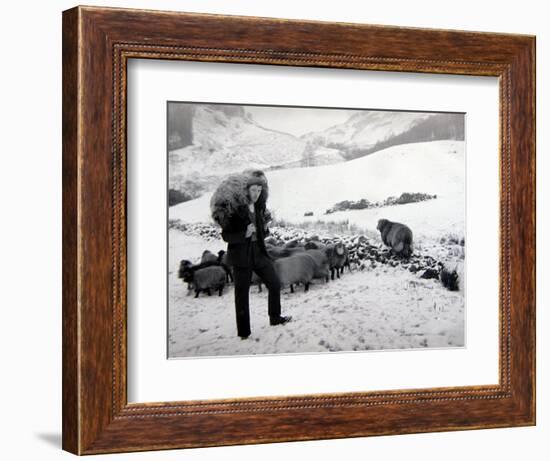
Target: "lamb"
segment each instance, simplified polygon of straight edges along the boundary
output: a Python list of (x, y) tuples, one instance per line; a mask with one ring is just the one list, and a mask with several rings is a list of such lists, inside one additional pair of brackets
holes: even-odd
[(183, 272), (183, 280), (189, 284), (193, 285), (195, 292), (195, 298), (198, 298), (201, 291), (206, 292), (210, 297), (212, 289), (218, 290), (220, 296), (222, 295), (226, 280), (226, 271), (221, 265), (214, 263), (215, 264), (205, 265), (199, 268), (195, 267), (190, 267)]
[(335, 280), (334, 279), (335, 272), (338, 279), (339, 278), (341, 273), (342, 275), (345, 266), (350, 267), (349, 262), (348, 251), (345, 245), (341, 242), (336, 242), (338, 243), (327, 245), (325, 251), (328, 259), (331, 276), (331, 280)]
[(377, 228), (381, 234), (381, 238), (384, 244), (392, 249), (396, 255), (408, 258), (412, 255), (412, 251), (413, 235), (411, 229), (405, 225), (397, 222), (393, 222), (386, 219), (381, 219), (378, 221)]
[(314, 258), (316, 265), (315, 273), (314, 274), (314, 278), (319, 278), (324, 279), (327, 283), (329, 280), (329, 265), (328, 258), (325, 251), (320, 249), (311, 249), (306, 251), (306, 253)]
[(304, 291), (308, 291), (310, 283), (314, 276), (316, 268), (316, 263), (314, 257), (306, 252), (302, 252), (285, 258), (277, 259), (274, 264), (282, 286), (290, 286), (291, 292), (294, 293), (294, 289), (293, 285), (297, 283), (303, 283), (305, 287)]

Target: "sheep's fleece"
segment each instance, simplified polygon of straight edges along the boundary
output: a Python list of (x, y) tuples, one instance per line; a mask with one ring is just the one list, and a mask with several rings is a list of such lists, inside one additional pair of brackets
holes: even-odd
[(224, 228), (228, 223), (231, 216), (236, 213), (241, 214), (246, 212), (246, 205), (248, 204), (247, 187), (248, 181), (253, 178), (262, 182), (262, 191), (256, 205), (264, 212), (268, 195), (268, 187), (267, 180), (264, 173), (259, 170), (246, 170), (241, 173), (233, 174), (225, 178), (219, 185), (213, 194), (210, 203), (211, 215), (214, 221)]

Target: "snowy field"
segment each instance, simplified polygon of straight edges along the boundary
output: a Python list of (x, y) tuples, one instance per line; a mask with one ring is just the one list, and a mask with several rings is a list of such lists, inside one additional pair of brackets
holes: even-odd
[[(169, 231), (169, 328), (168, 349), (170, 358), (205, 356), (381, 350), (464, 347), (464, 247), (456, 242), (465, 238), (465, 186), (464, 141), (436, 141), (397, 146), (357, 159), (332, 165), (266, 171), (271, 191), (268, 206), (278, 219), (300, 228), (310, 222), (310, 232), (315, 233), (315, 224), (346, 221), (383, 251), (383, 247), (376, 226), (378, 219), (384, 218), (405, 223), (413, 230), (415, 258), (432, 258), (451, 268), (456, 268), (460, 276), (460, 291), (449, 291), (436, 279), (424, 279), (408, 265), (386, 261), (345, 273), (342, 278), (329, 282), (315, 281), (306, 294), (300, 286), (293, 295), (286, 287), (281, 296), (282, 314), (294, 317), (287, 325), (270, 327), (267, 312), (267, 291), (259, 292), (254, 285), (250, 291), (251, 337), (244, 342), (237, 336), (232, 284), (227, 285), (222, 296), (201, 294), (197, 300), (177, 276), (179, 261), (184, 258), (198, 263), (203, 250), (215, 253), (227, 247), (225, 242), (182, 231), (172, 227)], [(415, 203), (324, 214), (326, 210), (341, 201), (366, 199), (373, 202), (399, 196), (404, 192), (438, 195), (436, 199)], [(201, 197), (168, 208), (171, 222), (212, 224), (209, 214), (210, 192)], [(307, 212), (314, 212), (312, 217), (303, 216)]]
[[(169, 288), (169, 358), (180, 357), (345, 351), (358, 351), (392, 349), (459, 347), (464, 346), (464, 315), (463, 290), (452, 292), (444, 288), (438, 280), (425, 280), (403, 268), (382, 264), (363, 270), (346, 271), (342, 278), (327, 283), (316, 279), (308, 292), (304, 292), (302, 287), (297, 287), (293, 295), (288, 288), (283, 290), (281, 300), (283, 315), (293, 315), (293, 321), (283, 326), (270, 327), (267, 312), (267, 290), (260, 292), (256, 286), (251, 287), (250, 294), (251, 336), (246, 342), (237, 337), (232, 285), (227, 285), (222, 296), (201, 294), (197, 300), (177, 276), (179, 260), (189, 258), (197, 262), (205, 248), (215, 252), (226, 247), (224, 241), (208, 240), (170, 229)], [(447, 254), (447, 262), (460, 262), (439, 246), (440, 255)]]

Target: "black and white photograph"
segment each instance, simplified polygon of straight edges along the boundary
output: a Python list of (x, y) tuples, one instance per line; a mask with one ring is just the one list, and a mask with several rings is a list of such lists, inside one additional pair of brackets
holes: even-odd
[(168, 358), (274, 354), (340, 352), (465, 347), (465, 113), (248, 105), (169, 101), (167, 107), (168, 203)]

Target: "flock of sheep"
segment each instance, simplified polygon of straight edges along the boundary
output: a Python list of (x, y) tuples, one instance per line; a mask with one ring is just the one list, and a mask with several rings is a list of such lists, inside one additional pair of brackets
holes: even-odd
[[(282, 287), (289, 287), (294, 294), (294, 286), (300, 284), (304, 286), (304, 290), (308, 292), (309, 286), (313, 279), (321, 279), (327, 282), (332, 279), (341, 277), (345, 266), (351, 270), (348, 250), (342, 242), (325, 244), (316, 239), (303, 243), (294, 240), (280, 245), (275, 238), (267, 238), (265, 244), (267, 252), (272, 259)], [(233, 280), (232, 269), (227, 263), (226, 253), (222, 250), (216, 255), (206, 249), (202, 255), (200, 263), (194, 265), (190, 260), (181, 260), (178, 275), (187, 284), (189, 289), (193, 289), (197, 298), (202, 291), (211, 296), (212, 291), (217, 291), (221, 297), (225, 285)], [(258, 285), (261, 291), (261, 281), (254, 272), (251, 283)]]
[[(357, 236), (353, 240), (333, 239), (321, 239), (317, 236), (299, 237), (285, 241), (273, 236), (265, 240), (266, 250), (272, 259), (282, 287), (289, 287), (293, 294), (295, 285), (304, 285), (304, 291), (308, 291), (310, 283), (316, 278), (327, 282), (331, 279), (340, 278), (346, 267), (351, 273), (352, 267), (361, 270), (367, 267), (374, 267), (378, 263), (391, 265), (395, 267), (399, 264), (413, 273), (419, 272), (420, 277), (439, 279), (450, 290), (458, 289), (457, 273), (446, 273), (443, 264), (428, 256), (412, 255), (412, 231), (405, 225), (381, 219), (378, 228), (383, 242), (389, 249), (384, 252), (369, 243), (365, 236)], [(233, 280), (231, 267), (227, 263), (226, 253), (222, 250), (216, 255), (205, 249), (198, 265), (188, 260), (181, 260), (178, 275), (188, 286), (189, 290), (193, 289), (197, 298), (202, 291), (209, 295), (216, 291), (221, 296), (226, 285)], [(258, 285), (261, 292), (261, 280), (253, 273), (251, 283)]]

